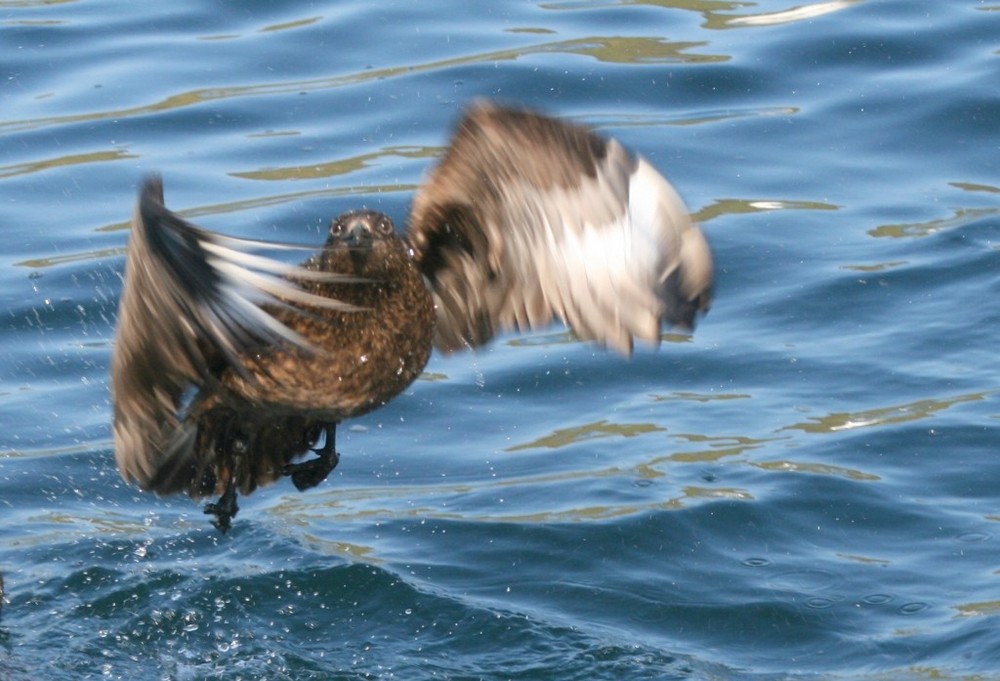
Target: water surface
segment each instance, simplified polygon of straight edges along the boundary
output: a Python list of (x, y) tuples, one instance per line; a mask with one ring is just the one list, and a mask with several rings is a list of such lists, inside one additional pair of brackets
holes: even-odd
[[(6, 235), (0, 259), (0, 508), (0, 566), (8, 591), (0, 626), (0, 678), (551, 679), (991, 678), (1000, 673), (998, 375), (995, 350), (1000, 282), (1000, 5), (987, 1), (836, 0), (809, 4), (702, 0), (431, 3), (170, 2), (0, 0), (0, 222)], [(162, 172), (169, 205), (207, 227), (239, 235), (319, 244), (328, 218), (348, 208), (375, 207), (403, 221), (410, 199), (465, 102), (481, 96), (519, 103), (596, 127), (644, 154), (675, 183), (711, 239), (718, 267), (717, 301), (693, 338), (669, 335), (659, 352), (643, 350), (630, 363), (577, 341), (560, 328), (526, 337), (505, 337), (477, 355), (434, 356), (423, 379), (389, 406), (340, 429), (341, 464), (325, 484), (303, 495), (282, 483), (247, 498), (229, 536), (218, 535), (193, 501), (145, 495), (119, 480), (111, 452), (107, 374), (129, 213), (142, 176)]]

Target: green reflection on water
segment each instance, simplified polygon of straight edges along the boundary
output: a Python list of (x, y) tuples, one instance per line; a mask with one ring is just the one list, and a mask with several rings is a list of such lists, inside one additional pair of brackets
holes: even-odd
[(274, 32), (298, 28), (314, 24), (321, 20), (323, 16), (314, 16), (314, 17), (270, 25), (259, 29), (259, 32)]
[(612, 437), (631, 437), (656, 432), (664, 432), (665, 428), (652, 424), (614, 424), (605, 420), (601, 420), (596, 422), (575, 427), (556, 430), (549, 435), (537, 439), (531, 442), (517, 445), (508, 448), (504, 451), (512, 452), (535, 448), (559, 448), (582, 441)]
[(864, 272), (878, 272), (896, 268), (909, 264), (910, 261), (900, 260), (886, 262), (867, 265), (844, 265), (840, 268), (846, 270)]
[(713, 462), (726, 458), (737, 456), (783, 438), (755, 438), (744, 436), (714, 436), (699, 434), (680, 434), (673, 436), (689, 443), (703, 445), (703, 448), (681, 452), (676, 452), (650, 463), (654, 464), (663, 461), (668, 461), (690, 463), (706, 463)]
[(957, 612), (957, 616), (966, 617), (992, 615), (1000, 615), (1000, 600), (978, 602), (955, 605), (954, 608)]
[(295, 130), (280, 131), (272, 130), (268, 130), (258, 133), (251, 133), (246, 136), (249, 138), (262, 138), (285, 137), (299, 136), (302, 132)]
[(632, 64), (639, 63), (705, 63), (726, 61), (730, 58), (725, 55), (710, 55), (688, 54), (687, 50), (706, 46), (708, 42), (671, 42), (655, 37), (596, 37), (553, 43), (550, 49), (537, 49), (532, 52), (564, 52), (590, 56), (604, 63)]
[(68, 155), (26, 163), (0, 166), (0, 178), (6, 178), (29, 174), (54, 168), (91, 163), (114, 161), (139, 158), (138, 155), (128, 153), (123, 150), (103, 151)]
[(667, 395), (662, 395), (654, 394), (650, 396), (655, 402), (674, 401), (691, 401), (704, 403), (709, 402), (751, 398), (750, 394), (730, 393), (704, 393), (682, 392), (674, 392)]
[(0, 3), (0, 9), (26, 8), (31, 7), (43, 7), (53, 5), (68, 4), (76, 2), (79, 0), (2, 0)]
[(891, 564), (891, 561), (884, 559), (854, 554), (836, 553), (838, 557), (851, 561), (867, 565), (883, 566)]
[(231, 176), (255, 180), (296, 180), (326, 178), (351, 173), (376, 164), (374, 162), (386, 157), (397, 157), (423, 159), (437, 157), (443, 149), (435, 146), (402, 146), (384, 148), (379, 151), (323, 163), (283, 167), (253, 171), (229, 173)]
[(734, 215), (783, 210), (837, 210), (841, 207), (833, 204), (811, 201), (799, 201), (775, 199), (746, 199), (728, 198), (717, 200), (692, 215), (693, 219), (698, 222), (704, 222), (723, 215)]
[(898, 405), (854, 412), (837, 412), (813, 419), (808, 422), (793, 424), (780, 430), (798, 430), (810, 433), (828, 433), (865, 427), (879, 426), (909, 422), (923, 419), (961, 403), (980, 401), (987, 398), (991, 393), (987, 392), (981, 392), (957, 396), (947, 399), (925, 399)]
[(542, 27), (520, 27), (516, 28), (503, 29), (506, 31), (504, 32), (515, 33), (540, 34), (556, 34), (554, 30)]
[(960, 182), (951, 182), (950, 185), (959, 189), (970, 192), (979, 192), (995, 194), (1000, 194), (1000, 187), (976, 183)]
[(946, 230), (958, 228), (987, 217), (1000, 215), (1000, 211), (996, 208), (976, 208), (972, 209), (956, 209), (952, 216), (918, 223), (907, 223), (883, 225), (868, 231), (869, 235), (876, 238), (892, 237), (897, 238), (904, 238), (925, 237)]
[(772, 461), (752, 463), (751, 465), (764, 470), (775, 471), (801, 472), (805, 473), (826, 475), (860, 481), (876, 481), (881, 480), (880, 476), (844, 467), (812, 462), (797, 462), (785, 460)]

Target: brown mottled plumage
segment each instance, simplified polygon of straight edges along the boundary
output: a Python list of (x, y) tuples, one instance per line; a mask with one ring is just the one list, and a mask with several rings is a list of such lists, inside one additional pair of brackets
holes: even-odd
[[(237, 511), (236, 496), (288, 474), (300, 490), (319, 484), (336, 465), (335, 424), (383, 405), (407, 387), (423, 371), (433, 344), (445, 351), (485, 344), (497, 331), (540, 328), (558, 317), (579, 336), (630, 354), (635, 337), (657, 345), (663, 322), (691, 329), (697, 312), (708, 308), (713, 266), (709, 248), (672, 187), (644, 160), (578, 126), (522, 111), (479, 103), (465, 115), (446, 154), (415, 198), (406, 239), (397, 236), (390, 218), (372, 211), (349, 212), (333, 220), (326, 245), (298, 267), (250, 253), (256, 247), (295, 248), (226, 237), (199, 229), (165, 209), (159, 179), (148, 180), (141, 191), (130, 239), (112, 370), (116, 459), (124, 478), (158, 494), (223, 495), (205, 509), (224, 531)], [(295, 461), (312, 450), (317, 458)]]

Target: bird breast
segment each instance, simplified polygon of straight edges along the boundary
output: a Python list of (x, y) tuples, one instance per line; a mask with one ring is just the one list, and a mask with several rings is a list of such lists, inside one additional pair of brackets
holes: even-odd
[(277, 319), (294, 330), (311, 345), (311, 349), (291, 348), (272, 349), (244, 362), (249, 378), (229, 370), (224, 381), (238, 399), (272, 406), (275, 410), (310, 414), (337, 421), (362, 414), (383, 405), (404, 390), (420, 375), (431, 354), (435, 317), (432, 299), (415, 264), (400, 250), (399, 257), (380, 257), (383, 267), (379, 280), (339, 286), (344, 290), (319, 292), (328, 297), (339, 297), (358, 307), (358, 311), (310, 310), (305, 314), (298, 310), (276, 309), (271, 311)]

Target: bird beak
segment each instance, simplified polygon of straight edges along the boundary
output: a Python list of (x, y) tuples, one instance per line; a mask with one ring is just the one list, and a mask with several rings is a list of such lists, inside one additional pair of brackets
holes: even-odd
[(373, 240), (370, 231), (364, 225), (356, 224), (350, 230), (348, 234), (344, 239), (344, 243), (353, 250), (356, 249), (367, 251), (371, 246)]
[(351, 260), (355, 273), (360, 276), (364, 269), (369, 255), (371, 251), (373, 240), (371, 232), (363, 225), (358, 224), (352, 227), (342, 242), (348, 247)]

